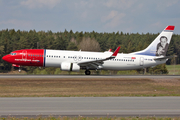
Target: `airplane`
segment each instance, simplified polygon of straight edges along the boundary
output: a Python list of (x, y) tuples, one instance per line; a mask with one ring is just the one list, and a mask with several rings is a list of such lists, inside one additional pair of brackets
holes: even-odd
[(26, 49), (18, 50), (14, 51), (9, 54), (4, 56), (2, 59), (10, 63), (14, 66), (28, 66), (49, 67), (57, 67), (61, 69), (63, 71), (79, 71), (80, 69), (84, 69), (86, 75), (90, 75), (91, 74), (90, 70), (124, 70), (143, 69), (149, 67), (154, 66), (165, 63), (168, 59), (172, 57), (173, 56), (166, 56), (166, 53), (171, 40), (171, 39), (175, 26), (170, 25), (165, 28), (155, 39), (146, 49), (140, 51), (127, 54), (119, 53), (118, 53), (120, 49), (120, 45), (114, 52), (111, 52), (111, 48), (109, 51), (101, 52), (76, 51), (61, 50), (39, 49)]

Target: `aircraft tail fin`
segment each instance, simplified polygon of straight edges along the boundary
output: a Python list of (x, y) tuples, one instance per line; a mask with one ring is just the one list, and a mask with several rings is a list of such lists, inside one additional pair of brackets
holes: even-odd
[(147, 48), (141, 51), (130, 53), (131, 54), (142, 55), (157, 56), (166, 56), (166, 53), (168, 49), (171, 39), (175, 26), (167, 26), (156, 38)]

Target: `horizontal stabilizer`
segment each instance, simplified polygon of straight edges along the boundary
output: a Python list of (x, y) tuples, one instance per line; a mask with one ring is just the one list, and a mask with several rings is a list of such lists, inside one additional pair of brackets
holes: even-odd
[(154, 60), (158, 60), (169, 59), (175, 57), (177, 57), (177, 55), (173, 55), (175, 56), (167, 56), (163, 57), (165, 56), (159, 57), (154, 58)]

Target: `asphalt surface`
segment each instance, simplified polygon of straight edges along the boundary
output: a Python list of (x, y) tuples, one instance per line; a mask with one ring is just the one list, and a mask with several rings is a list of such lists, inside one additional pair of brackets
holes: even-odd
[(6, 75), (2, 74), (4, 75), (0, 75), (0, 78), (143, 78), (158, 79), (169, 79), (180, 78), (180, 76), (178, 75)]
[[(14, 116), (17, 117), (31, 117), (44, 116), (44, 117), (52, 115), (53, 116), (94, 116), (98, 117), (103, 116), (141, 116), (152, 116), (169, 117), (180, 116), (180, 97), (66, 97), (54, 97), (38, 97), (40, 98), (32, 97), (26, 98), (0, 98), (0, 117)], [(180, 76), (172, 76), (168, 75), (158, 76), (145, 75), (141, 76), (137, 75), (130, 76), (118, 75), (120, 76), (102, 75), (92, 75), (88, 76), (84, 75), (0, 75), (0, 79), (3, 78), (139, 78), (162, 79), (169, 79), (180, 78)]]
[(17, 117), (36, 117), (40, 115), (41, 116), (76, 116), (94, 116), (98, 117), (102, 116), (106, 117), (107, 116), (124, 116), (122, 117), (129, 116), (140, 116), (138, 117), (146, 116), (169, 117), (171, 117), (180, 116), (180, 97), (49, 97), (30, 97), (24, 98), (0, 98), (0, 117), (14, 116)]

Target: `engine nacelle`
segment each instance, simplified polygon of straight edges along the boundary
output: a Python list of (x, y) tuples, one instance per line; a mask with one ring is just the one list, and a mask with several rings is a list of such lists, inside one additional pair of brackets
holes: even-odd
[(80, 70), (80, 66), (75, 63), (74, 63), (65, 62), (61, 63), (61, 70), (64, 71), (79, 71)]

